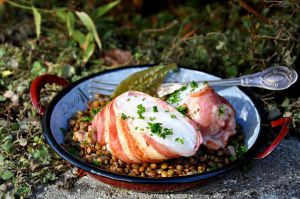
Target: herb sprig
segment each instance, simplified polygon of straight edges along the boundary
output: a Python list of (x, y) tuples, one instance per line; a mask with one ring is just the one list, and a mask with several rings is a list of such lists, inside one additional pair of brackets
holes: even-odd
[(149, 128), (150, 126), (151, 133), (157, 135), (157, 136), (162, 138), (165, 139), (167, 135), (172, 135), (173, 133), (173, 129), (168, 128), (164, 128), (162, 127), (162, 123), (152, 123), (148, 122)]
[(182, 138), (177, 137), (175, 140), (175, 142), (180, 142), (178, 143), (184, 144), (184, 137)]
[(121, 115), (121, 119), (124, 120), (125, 120), (129, 117), (123, 113)]
[(218, 116), (220, 117), (225, 115), (225, 109), (223, 105), (221, 105), (218, 110)]
[(137, 114), (139, 115), (139, 119), (144, 119), (145, 118), (142, 114), (146, 112), (146, 108), (141, 104), (140, 103), (137, 107), (138, 111), (137, 109)]
[(188, 111), (188, 108), (185, 106), (179, 106), (178, 105), (177, 110), (184, 115), (187, 115)]
[(153, 106), (153, 112), (158, 112), (158, 110), (157, 106)]
[(190, 84), (190, 85), (193, 91), (194, 90), (197, 88), (198, 88), (198, 84), (194, 81), (193, 80)]

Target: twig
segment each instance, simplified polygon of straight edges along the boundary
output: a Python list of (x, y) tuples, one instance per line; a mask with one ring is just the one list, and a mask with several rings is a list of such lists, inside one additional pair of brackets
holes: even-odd
[(179, 23), (177, 22), (179, 21), (175, 20), (171, 22), (164, 27), (156, 29), (146, 29), (139, 33), (138, 38), (138, 46), (140, 46), (140, 41), (142, 37), (143, 34), (148, 33), (153, 33), (164, 32), (168, 30)]
[(271, 103), (273, 99), (274, 101), (274, 92), (269, 92), (271, 93), (268, 93), (264, 95), (260, 96), (260, 98), (263, 102), (263, 103), (267, 105), (269, 101), (270, 102), (271, 100)]
[(173, 50), (174, 49), (177, 48), (178, 45), (183, 42), (189, 38), (194, 35), (197, 29), (195, 29), (191, 31), (184, 35), (183, 37), (179, 38), (179, 39), (175, 44), (175, 39), (176, 39), (175, 37), (172, 43), (172, 45), (170, 49), (172, 49), (172, 50), (170, 50), (166, 56), (163, 58), (165, 59), (169, 58), (172, 53)]
[(186, 34), (181, 38), (180, 37), (180, 41), (183, 41), (190, 37), (194, 35), (197, 29), (193, 29), (195, 30), (192, 30)]
[(206, 37), (215, 35), (219, 35), (223, 37), (224, 41), (227, 42), (227, 38), (223, 33), (219, 32), (210, 32), (206, 34)]
[(276, 40), (285, 41), (295, 40), (295, 38), (294, 37), (286, 38), (280, 38), (279, 36), (273, 37), (275, 36), (260, 35), (255, 35), (256, 38), (263, 38)]
[(139, 37), (143, 35), (141, 34), (148, 33), (153, 33), (153, 32), (155, 33), (160, 32), (164, 32), (169, 29), (173, 27), (175, 25), (179, 23), (177, 22), (179, 21), (175, 20), (173, 21), (165, 26), (165, 27), (160, 28), (156, 29), (146, 29), (142, 31), (139, 35)]
[(253, 57), (254, 62), (255, 61), (262, 62), (265, 67), (266, 65), (266, 61), (268, 64), (271, 60), (273, 58), (277, 55), (279, 54), (276, 52), (274, 54), (265, 59), (261, 59)]
[(238, 2), (240, 5), (242, 7), (248, 11), (248, 12), (253, 14), (254, 15), (259, 19), (267, 23), (271, 22), (270, 21), (268, 18), (262, 15), (254, 9), (247, 4), (247, 3), (242, 0), (238, 0)]

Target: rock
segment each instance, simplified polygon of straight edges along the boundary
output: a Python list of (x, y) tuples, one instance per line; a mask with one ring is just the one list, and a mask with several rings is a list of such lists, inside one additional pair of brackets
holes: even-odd
[[(300, 198), (300, 157), (299, 153), (300, 147), (300, 142), (295, 137), (282, 142), (269, 156), (262, 160), (258, 160), (254, 162), (253, 167), (246, 171), (239, 169), (230, 172), (214, 179), (208, 183), (201, 186), (195, 189), (183, 191), (176, 193), (157, 194), (151, 193), (144, 193), (114, 188), (100, 182), (98, 182), (90, 177), (82, 177), (75, 185), (75, 191), (80, 188), (80, 192), (62, 189), (59, 189), (55, 184), (59, 184), (64, 180), (62, 178), (53, 185), (48, 185), (49, 189), (45, 190), (38, 188), (34, 191), (32, 198), (42, 199), (65, 198), (80, 198), (84, 199), (97, 198), (105, 199), (120, 198), (124, 199), (131, 198), (139, 198), (148, 199), (152, 198), (163, 199), (169, 198), (173, 199), (190, 198), (202, 198), (206, 199), (211, 198), (265, 198), (271, 199), (284, 198)], [(286, 163), (290, 160), (290, 157), (293, 157), (293, 160), (288, 167)]]

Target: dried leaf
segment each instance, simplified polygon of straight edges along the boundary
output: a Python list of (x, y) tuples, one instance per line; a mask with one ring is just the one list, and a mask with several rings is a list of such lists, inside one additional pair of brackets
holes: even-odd
[(104, 64), (108, 66), (120, 66), (127, 65), (131, 63), (133, 59), (132, 55), (130, 51), (127, 51), (119, 49), (115, 49), (113, 50), (112, 50), (104, 52), (103, 58), (104, 60)]

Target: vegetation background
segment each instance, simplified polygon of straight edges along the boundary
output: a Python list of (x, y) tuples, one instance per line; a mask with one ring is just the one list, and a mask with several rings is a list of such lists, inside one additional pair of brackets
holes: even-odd
[[(36, 186), (54, 181), (62, 173), (72, 167), (52, 151), (44, 141), (39, 121), (40, 117), (31, 104), (29, 94), (30, 82), (40, 74), (51, 73), (73, 81), (92, 73), (133, 64), (175, 63), (188, 67), (213, 73), (225, 77), (232, 77), (259, 71), (274, 65), (282, 65), (294, 68), (300, 64), (300, 23), (299, 1), (295, 0), (272, 1), (268, 0), (258, 1), (232, 0), (228, 1), (166, 0), (159, 1), (137, 0), (96, 1), (92, 0), (64, 1), (53, 0), (49, 1), (35, 0), (0, 0), (0, 197), (29, 197)], [(293, 116), (293, 125), (289, 136), (300, 137), (300, 112), (299, 81), (288, 90), (275, 92), (259, 89), (251, 89), (254, 95), (263, 102), (269, 120), (284, 116)], [(48, 102), (61, 88), (55, 85), (48, 85), (43, 91), (43, 101)]]

